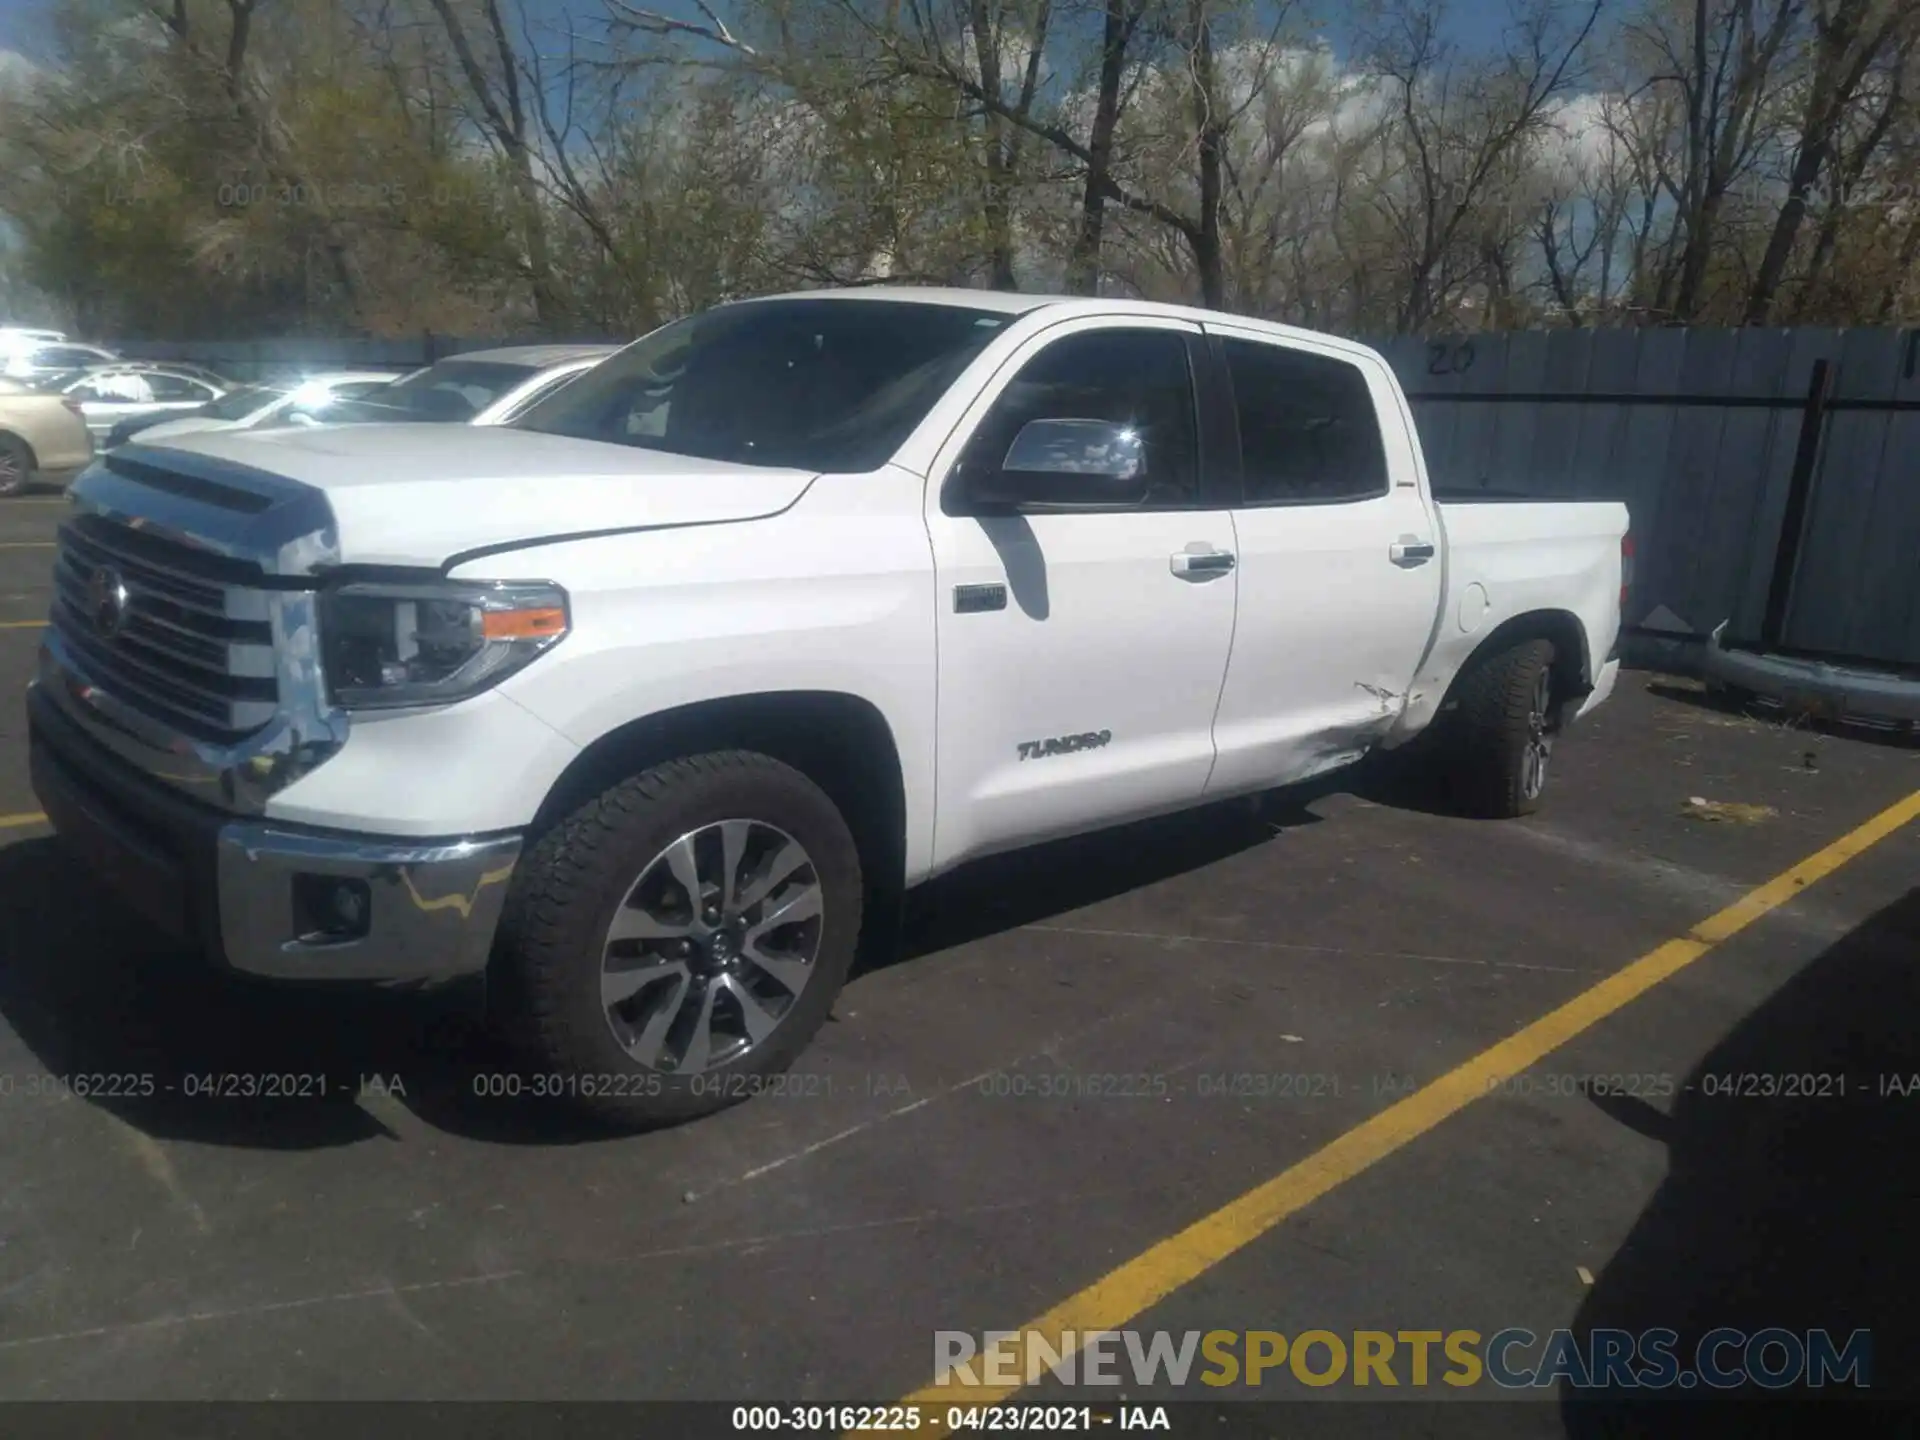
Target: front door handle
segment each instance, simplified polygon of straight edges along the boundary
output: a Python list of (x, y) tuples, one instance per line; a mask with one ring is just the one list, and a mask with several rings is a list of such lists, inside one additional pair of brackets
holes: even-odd
[(1169, 558), (1171, 572), (1179, 578), (1196, 582), (1212, 579), (1229, 572), (1235, 567), (1234, 553), (1212, 549), (1204, 545), (1172, 554)]
[(1392, 563), (1405, 569), (1424, 564), (1435, 556), (1436, 548), (1432, 543), (1423, 541), (1412, 535), (1404, 535), (1390, 545), (1389, 552)]

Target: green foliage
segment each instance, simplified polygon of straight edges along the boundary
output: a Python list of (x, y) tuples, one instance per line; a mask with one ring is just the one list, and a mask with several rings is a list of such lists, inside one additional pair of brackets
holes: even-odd
[[(138, 0), (61, 0), (55, 60), (39, 78), (0, 91), (0, 282), (91, 335), (244, 336), (291, 333), (639, 333), (691, 309), (765, 290), (884, 280), (1060, 286), (1098, 211), (1097, 280), (1107, 290), (1192, 302), (1205, 274), (1228, 307), (1337, 330), (1695, 319), (1737, 324), (1750, 310), (1769, 241), (1784, 259), (1770, 313), (1784, 321), (1857, 324), (1912, 316), (1920, 238), (1917, 20), (1889, 27), (1831, 126), (1832, 150), (1798, 227), (1781, 227), (1785, 186), (1825, 72), (1805, 17), (1735, 120), (1742, 143), (1711, 205), (1698, 204), (1683, 88), (1665, 77), (1690, 53), (1694, 6), (1648, 0), (1574, 42), (1564, 74), (1544, 65), (1583, 10), (1577, 0), (1520, 0), (1502, 43), (1479, 52), (1423, 44), (1438, 0), (1367, 0), (1338, 50), (1306, 12), (1245, 0), (1113, 0), (1132, 18), (1110, 154), (1098, 174), (1088, 153), (1108, 0), (715, 0), (705, 19), (657, 23), (634, 5), (544, 30), (511, 0), (257, 0), (239, 45), (231, 0), (188, 0), (184, 30)], [(1794, 0), (1709, 0), (1709, 24), (1766, 17)], [(1893, 0), (1831, 0), (1884, 19)]]

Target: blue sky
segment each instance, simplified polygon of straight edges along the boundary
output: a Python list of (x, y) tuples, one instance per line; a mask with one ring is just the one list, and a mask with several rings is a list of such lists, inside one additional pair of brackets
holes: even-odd
[[(47, 31), (46, 19), (57, 0), (0, 0), (0, 48), (12, 49), (33, 57), (44, 54)], [(1497, 37), (1508, 12), (1508, 0), (1451, 0), (1449, 19), (1458, 38), (1468, 45), (1482, 44)], [(584, 16), (603, 13), (597, 0), (524, 0), (535, 13), (573, 11)], [(667, 13), (694, 13), (693, 7), (682, 0), (655, 0), (655, 7)], [(1336, 22), (1343, 5), (1331, 4), (1322, 12)]]
[(36, 48), (33, 44), (34, 32), (39, 29), (38, 18), (44, 9), (44, 0), (0, 0), (0, 46), (21, 50)]

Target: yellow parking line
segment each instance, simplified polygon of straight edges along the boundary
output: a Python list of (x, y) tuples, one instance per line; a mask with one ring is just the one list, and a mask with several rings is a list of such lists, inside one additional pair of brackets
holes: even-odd
[[(1313, 1202), (1426, 1132), (1681, 970), (1920, 815), (1920, 791), (1915, 792), (1678, 937), (1673, 938), (1432, 1083), (1368, 1119), (1278, 1175), (1146, 1250), (1024, 1326), (1064, 1357), (1089, 1332), (1118, 1329)], [(926, 1407), (998, 1404), (1024, 1387), (983, 1384), (928, 1386), (901, 1402)], [(945, 1433), (944, 1410), (934, 1409), (934, 1428), (917, 1432), (923, 1437)], [(1016, 1342), (1006, 1353), (1020, 1357), (1032, 1352)]]
[(43, 620), (34, 620), (30, 621), (8, 621), (0, 622), (0, 629), (31, 629), (44, 628), (47, 622)]
[(54, 548), (57, 542), (48, 541), (46, 542), (0, 542), (0, 549)]
[(17, 828), (44, 824), (47, 820), (46, 814), (39, 812), (0, 815), (0, 829)]

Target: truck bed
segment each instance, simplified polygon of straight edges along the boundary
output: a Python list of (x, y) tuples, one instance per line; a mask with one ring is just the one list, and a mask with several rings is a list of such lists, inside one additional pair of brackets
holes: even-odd
[(1543, 610), (1565, 615), (1578, 624), (1588, 678), (1597, 686), (1618, 640), (1623, 563), (1622, 542), (1630, 526), (1627, 509), (1621, 502), (1491, 498), (1478, 492), (1473, 500), (1436, 500), (1435, 508), (1443, 538), (1443, 588), (1434, 634), (1398, 731), (1403, 735), (1422, 727), (1434, 714), (1452, 680), (1483, 643), (1509, 618)]

